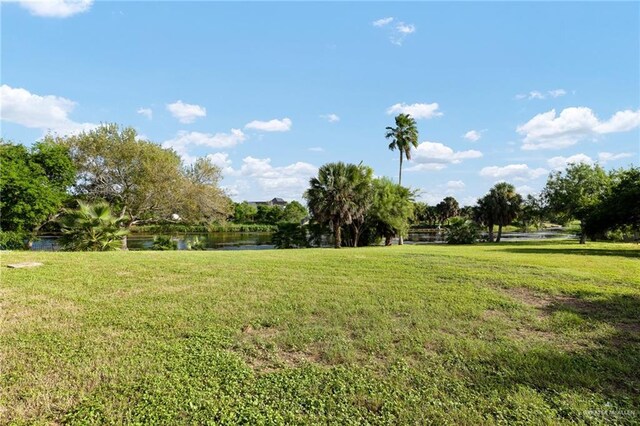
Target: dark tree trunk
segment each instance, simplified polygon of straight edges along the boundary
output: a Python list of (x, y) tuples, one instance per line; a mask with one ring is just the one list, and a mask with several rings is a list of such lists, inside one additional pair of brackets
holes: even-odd
[(494, 226), (493, 224), (489, 224), (488, 227), (488, 234), (489, 242), (494, 242)]
[(385, 246), (391, 246), (392, 244), (392, 237), (388, 235), (385, 238)]
[(497, 236), (496, 243), (499, 243), (501, 241), (502, 231), (502, 224), (499, 224), (498, 227), (498, 232)]
[(334, 223), (334, 247), (337, 248), (341, 248), (341, 228), (339, 224), (335, 222)]
[(401, 185), (402, 170), (403, 158), (403, 153), (401, 149), (399, 149), (400, 153), (400, 161), (399, 174), (399, 178), (398, 185)]
[(584, 229), (584, 225), (582, 221), (581, 220), (580, 227), (580, 238), (579, 243), (582, 244), (586, 244), (586, 234)]

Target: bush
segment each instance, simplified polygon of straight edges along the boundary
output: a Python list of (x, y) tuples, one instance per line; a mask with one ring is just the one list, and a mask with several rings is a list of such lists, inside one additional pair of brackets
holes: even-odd
[(205, 241), (201, 240), (199, 236), (194, 236), (193, 238), (187, 241), (186, 245), (188, 250), (206, 250)]
[(280, 223), (277, 230), (273, 235), (272, 240), (273, 244), (279, 249), (300, 248), (309, 247), (309, 242), (307, 238), (305, 227), (296, 223)]
[(154, 236), (153, 242), (150, 250), (166, 251), (167, 250), (177, 250), (179, 244), (169, 236), (159, 235), (161, 236)]
[(28, 237), (25, 233), (16, 231), (0, 231), (0, 250), (22, 250), (26, 248), (26, 242)]
[(479, 237), (479, 231), (477, 225), (472, 221), (461, 218), (453, 218), (447, 230), (445, 239), (448, 244), (471, 244), (476, 243)]

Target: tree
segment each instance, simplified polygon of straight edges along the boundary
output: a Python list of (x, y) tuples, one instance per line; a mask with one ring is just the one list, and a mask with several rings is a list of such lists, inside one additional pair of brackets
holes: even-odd
[(77, 251), (103, 251), (114, 250), (121, 246), (121, 240), (125, 237), (128, 232), (121, 226), (122, 218), (115, 217), (112, 213), (109, 205), (105, 202), (94, 204), (90, 204), (79, 202), (79, 208), (72, 210), (66, 210), (61, 216), (59, 220), (63, 234), (60, 240), (61, 244), (66, 250)]
[(488, 238), (489, 242), (494, 242), (494, 229), (496, 214), (496, 206), (495, 201), (490, 194), (486, 194), (483, 198), (478, 199), (474, 211), (474, 221), (487, 227), (488, 233)]
[(300, 248), (309, 247), (306, 231), (304, 226), (299, 223), (291, 222), (283, 222), (277, 225), (279, 226), (272, 236), (272, 243), (279, 249)]
[(436, 205), (436, 209), (440, 223), (444, 223), (449, 219), (458, 215), (459, 213), (459, 205), (457, 201), (454, 197), (449, 196), (444, 198), (441, 202)]
[(541, 228), (545, 215), (543, 201), (538, 197), (530, 194), (523, 200), (520, 217), (526, 233), (531, 225), (535, 226), (537, 229)]
[(606, 192), (610, 183), (609, 177), (601, 166), (579, 163), (570, 165), (563, 171), (558, 171), (549, 175), (543, 194), (545, 200), (552, 211), (557, 214), (562, 214), (568, 219), (575, 219), (580, 220), (581, 231), (580, 236), (580, 244), (586, 243), (585, 220)]
[(257, 208), (246, 201), (241, 202), (243, 203), (234, 203), (234, 210), (233, 219), (235, 223), (253, 223), (255, 219), (257, 212)]
[(610, 174), (611, 182), (611, 187), (603, 196), (600, 201), (591, 211), (587, 216), (585, 220), (585, 233), (592, 237), (610, 230), (629, 228), (636, 236), (640, 230), (640, 168), (636, 167), (632, 167), (627, 170), (618, 170), (614, 171)]
[(275, 205), (272, 206), (268, 205), (259, 205), (257, 208), (257, 212), (255, 216), (256, 223), (264, 224), (275, 225), (283, 220), (284, 214), (284, 210), (281, 206)]
[(403, 157), (410, 161), (411, 157), (411, 147), (418, 148), (418, 132), (416, 122), (409, 114), (400, 114), (395, 117), (396, 127), (386, 127), (386, 139), (390, 140), (389, 149), (393, 151), (397, 149), (400, 155), (399, 158), (399, 175), (398, 184), (401, 185)]
[(42, 141), (37, 143), (29, 150), (22, 145), (17, 145), (0, 140), (0, 192), (2, 196), (0, 200), (0, 230), (22, 234), (29, 244), (42, 225), (51, 220), (59, 210), (64, 202), (68, 197), (67, 188), (74, 183), (75, 169), (66, 149), (55, 144), (48, 137)]
[(293, 201), (288, 203), (284, 208), (282, 220), (287, 222), (300, 224), (309, 215), (308, 211), (302, 204), (297, 201)]
[[(362, 175), (367, 174), (373, 174), (369, 167), (339, 162), (325, 164), (318, 170), (318, 176), (311, 179), (309, 189), (305, 192), (304, 196), (307, 201), (310, 212), (317, 223), (329, 225), (334, 234), (334, 242), (335, 248), (340, 248), (342, 244), (341, 228), (345, 225), (349, 225), (362, 214), (362, 206), (358, 205), (362, 197), (362, 191), (369, 190), (370, 184)], [(357, 238), (355, 244), (357, 245)]]
[[(133, 225), (166, 219), (175, 214), (191, 220), (205, 221), (226, 216), (230, 210), (230, 201), (217, 186), (220, 175), (219, 169), (208, 161), (200, 160), (190, 167), (183, 167), (179, 157), (172, 149), (165, 149), (152, 142), (138, 139), (136, 132), (132, 127), (121, 129), (116, 124), (106, 124), (88, 132), (57, 139), (57, 143), (68, 148), (78, 171), (78, 179), (74, 189), (76, 194), (90, 201), (106, 201), (118, 211), (124, 228), (128, 229)], [(127, 248), (126, 236), (122, 241), (123, 249)]]
[(410, 218), (414, 217), (414, 193), (407, 188), (393, 183), (389, 178), (380, 178), (373, 181), (373, 200), (369, 222), (375, 230), (375, 232), (385, 239), (385, 245), (390, 245), (393, 237), (404, 234), (408, 231)]
[(502, 230), (503, 226), (509, 225), (519, 214), (522, 202), (522, 198), (516, 191), (514, 185), (504, 182), (499, 182), (490, 191), (490, 196), (493, 200), (494, 205), (495, 223), (498, 224), (498, 234), (495, 242), (500, 242), (502, 234)]
[(447, 230), (446, 241), (449, 244), (472, 244), (476, 242), (478, 238), (478, 229), (476, 224), (472, 221), (461, 217), (458, 217), (453, 219)]

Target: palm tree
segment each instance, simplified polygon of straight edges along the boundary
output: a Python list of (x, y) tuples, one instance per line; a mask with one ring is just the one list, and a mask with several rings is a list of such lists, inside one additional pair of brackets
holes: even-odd
[(517, 193), (513, 185), (505, 182), (499, 182), (490, 191), (489, 195), (493, 200), (495, 208), (495, 223), (498, 224), (498, 234), (495, 242), (500, 242), (502, 234), (502, 227), (511, 223), (519, 214), (522, 202), (522, 198), (520, 194)]
[[(388, 147), (393, 151), (397, 149), (399, 150), (399, 175), (398, 184), (401, 185), (402, 169), (403, 159), (411, 160), (411, 147), (418, 148), (418, 132), (416, 122), (410, 115), (402, 113), (396, 116), (395, 121), (396, 127), (386, 127), (386, 131), (385, 138), (391, 140), (391, 142)], [(399, 245), (403, 245), (403, 238), (401, 234), (399, 237)]]
[(68, 250), (79, 251), (97, 251), (116, 250), (121, 244), (121, 240), (125, 237), (128, 232), (121, 226), (123, 222), (123, 218), (118, 218), (112, 215), (110, 207), (107, 203), (87, 204), (80, 201), (78, 210), (66, 210), (60, 218), (60, 222), (63, 234), (61, 241), (64, 248)]
[[(339, 249), (342, 245), (341, 229), (343, 225), (350, 225), (366, 213), (363, 209), (363, 191), (370, 191), (372, 171), (367, 167), (339, 162), (325, 164), (318, 170), (318, 176), (310, 179), (310, 187), (303, 196), (307, 199), (309, 210), (318, 223), (328, 223), (332, 228), (334, 235), (334, 247)], [(353, 244), (357, 245), (357, 235)]]
[(494, 242), (494, 228), (496, 217), (496, 208), (495, 201), (491, 195), (492, 194), (486, 194), (483, 198), (478, 199), (476, 207), (474, 209), (474, 220), (480, 224), (485, 225), (488, 231), (488, 238), (489, 242)]
[(398, 149), (400, 154), (400, 158), (399, 177), (398, 184), (401, 185), (402, 169), (403, 157), (410, 161), (411, 157), (411, 147), (418, 148), (418, 132), (416, 122), (409, 114), (400, 114), (395, 117), (396, 127), (386, 127), (386, 131), (385, 138), (390, 140), (389, 149), (393, 151)]

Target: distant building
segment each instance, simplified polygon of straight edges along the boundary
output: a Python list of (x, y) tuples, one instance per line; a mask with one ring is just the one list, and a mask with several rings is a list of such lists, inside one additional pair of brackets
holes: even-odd
[(287, 205), (288, 204), (284, 199), (276, 197), (268, 201), (252, 201), (248, 202), (248, 204), (256, 207), (260, 205), (273, 206), (279, 206), (283, 207)]

